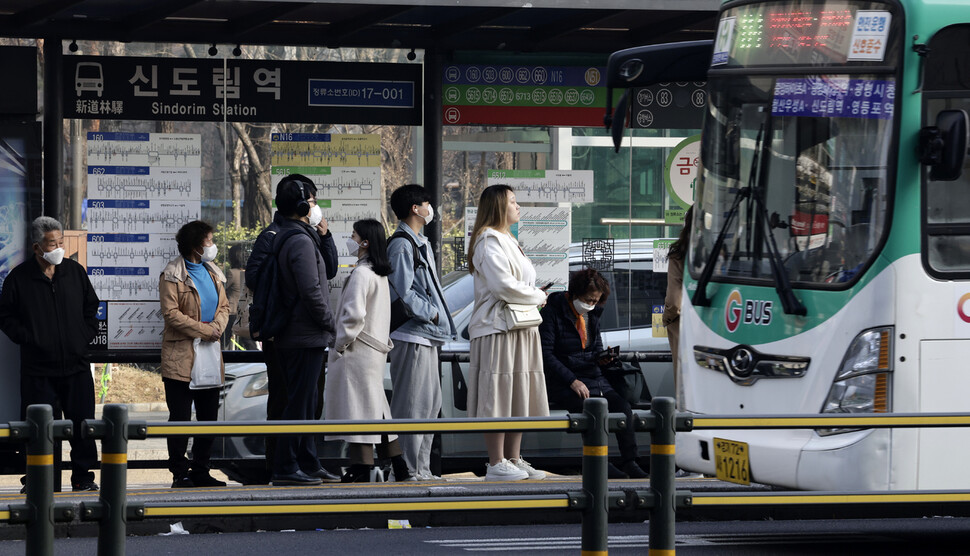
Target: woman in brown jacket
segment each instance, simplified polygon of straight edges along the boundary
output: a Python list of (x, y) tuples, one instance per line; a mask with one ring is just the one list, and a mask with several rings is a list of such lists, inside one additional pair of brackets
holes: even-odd
[[(203, 342), (218, 342), (228, 320), (229, 306), (225, 291), (225, 275), (212, 263), (218, 250), (213, 242), (213, 228), (205, 222), (193, 221), (183, 226), (176, 235), (176, 242), (181, 256), (168, 263), (160, 277), (159, 289), (161, 310), (164, 318), (163, 343), (161, 353), (161, 370), (167, 403), (170, 413), (169, 421), (190, 421), (194, 401), (198, 421), (212, 421), (217, 420), (220, 386), (195, 389), (189, 388), (195, 355), (194, 340), (199, 339)], [(225, 486), (224, 482), (211, 477), (208, 466), (214, 437), (194, 437), (191, 469), (186, 457), (187, 441), (186, 437), (169, 437), (167, 442), (169, 454), (169, 468), (173, 475), (172, 488)], [(225, 381), (223, 368), (220, 382)]]
[(683, 386), (679, 363), (680, 316), (682, 295), (684, 266), (690, 237), (693, 214), (693, 205), (685, 213), (684, 225), (677, 240), (670, 248), (668, 256), (668, 264), (667, 285), (663, 318), (663, 324), (667, 329), (668, 338), (671, 350), (675, 381), (675, 391), (678, 407), (683, 407)]

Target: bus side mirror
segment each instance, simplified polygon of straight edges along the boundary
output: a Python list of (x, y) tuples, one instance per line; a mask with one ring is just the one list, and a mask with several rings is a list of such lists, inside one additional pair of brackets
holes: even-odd
[(961, 176), (963, 165), (967, 150), (968, 116), (964, 110), (944, 110), (937, 115), (936, 125), (922, 128), (919, 133), (918, 154), (921, 163), (930, 166), (930, 179), (936, 181), (954, 181)]
[(611, 134), (616, 153), (619, 153), (622, 141), (624, 128), (627, 118), (627, 113), (629, 109), (630, 89), (627, 89), (618, 101), (616, 109), (613, 115), (610, 127)]

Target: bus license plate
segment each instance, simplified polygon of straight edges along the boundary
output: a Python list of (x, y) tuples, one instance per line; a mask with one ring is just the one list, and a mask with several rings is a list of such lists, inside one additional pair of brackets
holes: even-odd
[(716, 473), (717, 479), (744, 485), (750, 485), (751, 480), (749, 462), (749, 452), (747, 443), (717, 438), (714, 438)]

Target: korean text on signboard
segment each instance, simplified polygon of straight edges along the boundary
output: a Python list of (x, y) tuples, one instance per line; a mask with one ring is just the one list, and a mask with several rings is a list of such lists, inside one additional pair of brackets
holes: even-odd
[(70, 56), (64, 59), (64, 118), (148, 120), (268, 122), (317, 122), (404, 125), (421, 125), (421, 69), (420, 65), (367, 63), (305, 62), (261, 60)]

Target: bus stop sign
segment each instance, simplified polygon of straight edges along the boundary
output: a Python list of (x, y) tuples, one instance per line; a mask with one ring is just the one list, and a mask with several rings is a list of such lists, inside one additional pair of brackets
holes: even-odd
[(343, 123), (389, 125), (421, 125), (421, 66), (413, 64), (316, 62), (264, 60), (68, 56), (64, 60), (64, 118), (91, 119), (318, 123)]

